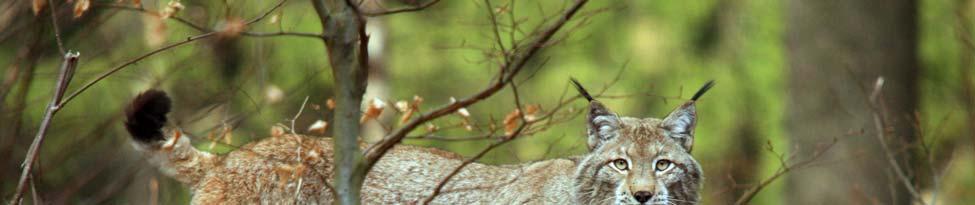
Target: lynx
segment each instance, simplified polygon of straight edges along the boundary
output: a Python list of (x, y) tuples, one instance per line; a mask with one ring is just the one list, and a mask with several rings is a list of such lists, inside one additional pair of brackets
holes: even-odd
[[(591, 96), (574, 78), (573, 84), (589, 102), (587, 122), (588, 153), (579, 156), (518, 164), (497, 166), (475, 163), (470, 165), (449, 181), (432, 203), (438, 204), (696, 204), (699, 199), (698, 192), (701, 187), (702, 173), (700, 166), (690, 154), (693, 145), (696, 120), (695, 102), (714, 84), (708, 81), (688, 102), (682, 104), (663, 119), (622, 117), (617, 115)], [(215, 155), (195, 149), (186, 134), (174, 128), (164, 128), (172, 103), (163, 91), (149, 90), (138, 95), (127, 108), (125, 126), (139, 149), (147, 153), (149, 161), (159, 166), (162, 172), (189, 186), (192, 192), (191, 204), (331, 204), (335, 196), (329, 183), (334, 174), (332, 140), (292, 134), (277, 135), (245, 145), (225, 155)], [(387, 153), (367, 175), (361, 199), (364, 204), (416, 204), (432, 194), (434, 188), (443, 178), (464, 160), (461, 155), (434, 149), (399, 144)]]

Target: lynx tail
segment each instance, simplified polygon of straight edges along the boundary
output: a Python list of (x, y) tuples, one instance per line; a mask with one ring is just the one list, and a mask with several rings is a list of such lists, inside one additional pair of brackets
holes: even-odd
[(166, 139), (163, 133), (162, 129), (167, 120), (166, 115), (171, 109), (171, 101), (165, 92), (158, 90), (148, 90), (138, 95), (125, 110), (126, 118), (125, 126), (127, 130), (133, 138), (140, 143), (149, 144), (165, 141)]

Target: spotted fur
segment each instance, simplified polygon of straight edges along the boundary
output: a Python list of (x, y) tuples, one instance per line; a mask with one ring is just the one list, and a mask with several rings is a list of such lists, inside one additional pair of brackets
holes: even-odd
[[(434, 200), (434, 204), (694, 204), (699, 200), (698, 192), (702, 175), (699, 165), (690, 154), (690, 145), (693, 141), (694, 101), (686, 103), (665, 119), (619, 117), (593, 98), (590, 104), (588, 123), (589, 153), (574, 157), (547, 160), (514, 165), (497, 166), (475, 163), (468, 166), (451, 180)], [(186, 135), (172, 129), (165, 131), (154, 126), (129, 126), (135, 141), (165, 173), (188, 185), (192, 191), (192, 204), (331, 204), (334, 199), (330, 181), (334, 176), (332, 142), (331, 138), (318, 138), (287, 134), (269, 137), (243, 146), (225, 155), (214, 155), (194, 149)], [(431, 148), (399, 145), (386, 154), (367, 175), (363, 190), (362, 200), (363, 204), (416, 204), (430, 195), (437, 184), (464, 160), (460, 155)], [(673, 167), (661, 172), (654, 171), (654, 164), (661, 159), (673, 161)], [(623, 170), (613, 166), (613, 161), (621, 159), (626, 160), (631, 169)], [(151, 98), (149, 104), (169, 106), (169, 98)], [(169, 137), (155, 138), (156, 132), (164, 133)], [(139, 97), (135, 102), (145, 104), (146, 98)], [(141, 112), (153, 114), (156, 120), (160, 117), (159, 112)], [(130, 114), (130, 122), (146, 122), (135, 119)], [(645, 195), (634, 197), (638, 192)]]

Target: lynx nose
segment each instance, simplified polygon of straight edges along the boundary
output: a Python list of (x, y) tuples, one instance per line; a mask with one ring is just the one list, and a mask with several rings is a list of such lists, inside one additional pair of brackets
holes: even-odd
[(633, 196), (638, 202), (643, 203), (644, 203), (650, 200), (653, 196), (654, 195), (650, 192), (646, 191), (636, 191)]

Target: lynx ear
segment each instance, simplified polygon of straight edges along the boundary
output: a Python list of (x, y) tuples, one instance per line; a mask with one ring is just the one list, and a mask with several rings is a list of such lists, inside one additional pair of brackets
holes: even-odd
[(663, 121), (662, 125), (663, 129), (668, 131), (667, 135), (676, 140), (689, 152), (692, 150), (694, 141), (694, 130), (696, 123), (696, 101), (714, 85), (714, 81), (709, 81), (692, 97), (691, 101), (685, 103), (670, 113)]
[(589, 111), (587, 120), (588, 136), (588, 146), (590, 150), (592, 150), (600, 146), (606, 141), (615, 139), (619, 134), (620, 124), (620, 120), (618, 116), (607, 109), (603, 104), (598, 101), (592, 101), (589, 107)]
[(690, 152), (693, 146), (694, 139), (694, 130), (696, 123), (696, 113), (695, 102), (691, 101), (682, 105), (670, 113), (663, 121), (662, 128), (667, 131), (667, 135), (680, 143), (684, 149)]
[(619, 117), (608, 109), (601, 103), (595, 100), (581, 84), (575, 78), (570, 78), (571, 82), (580, 94), (583, 97), (590, 102), (587, 120), (588, 136), (588, 147), (591, 151), (601, 145), (605, 141), (614, 139), (618, 136), (618, 132), (620, 128), (620, 121)]

